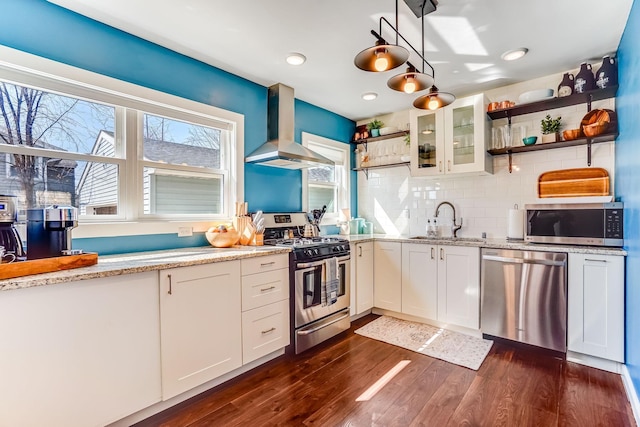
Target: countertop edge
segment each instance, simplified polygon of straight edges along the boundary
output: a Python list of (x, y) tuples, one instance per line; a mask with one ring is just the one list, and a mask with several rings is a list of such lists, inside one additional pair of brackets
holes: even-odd
[(355, 235), (343, 236), (352, 243), (359, 243), (379, 240), (392, 242), (435, 245), (446, 245), (501, 249), (523, 250), (549, 252), (560, 252), (590, 254), (626, 256), (627, 252), (621, 248), (588, 246), (572, 245), (561, 245), (530, 243), (523, 240), (491, 239), (492, 238), (482, 239), (479, 238), (472, 241), (441, 238), (418, 238), (395, 235), (373, 234), (375, 235)]
[(255, 257), (289, 253), (292, 249), (281, 247), (263, 247), (236, 247), (224, 249), (209, 247), (200, 247), (148, 252), (142, 252), (114, 255), (100, 256), (96, 265), (91, 266), (40, 274), (0, 280), (0, 292), (35, 287), (65, 283), (76, 281), (109, 277), (175, 268), (245, 259)]
[[(42, 286), (85, 280), (183, 267), (236, 260), (261, 256), (289, 253), (292, 249), (285, 247), (263, 246), (241, 246), (231, 248), (221, 249), (210, 247), (202, 247), (102, 256), (98, 258), (98, 264), (92, 266), (9, 279), (0, 280), (0, 292)], [(627, 252), (621, 248), (596, 247), (588, 246), (535, 244), (522, 241), (511, 241), (504, 239), (485, 239), (469, 240), (412, 238), (407, 236), (375, 234), (373, 235), (359, 235), (339, 236), (353, 243), (380, 241), (434, 245), (447, 245), (485, 248), (576, 253), (602, 255), (626, 256)]]

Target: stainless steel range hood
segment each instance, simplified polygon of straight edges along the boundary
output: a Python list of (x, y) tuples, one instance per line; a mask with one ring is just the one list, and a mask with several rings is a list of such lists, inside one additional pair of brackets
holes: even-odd
[(244, 162), (289, 169), (299, 169), (322, 165), (334, 165), (333, 161), (310, 150), (294, 141), (294, 89), (279, 83), (268, 88), (268, 108), (267, 113), (268, 123), (268, 141), (246, 157)]

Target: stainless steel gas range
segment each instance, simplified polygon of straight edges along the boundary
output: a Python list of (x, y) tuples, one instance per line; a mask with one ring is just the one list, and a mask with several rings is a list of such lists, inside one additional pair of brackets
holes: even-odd
[(291, 340), (297, 354), (350, 328), (350, 255), (349, 242), (345, 239), (333, 236), (324, 236), (308, 238), (302, 237), (304, 227), (308, 221), (305, 213), (265, 213), (265, 245), (271, 245), (291, 247), (290, 261)]

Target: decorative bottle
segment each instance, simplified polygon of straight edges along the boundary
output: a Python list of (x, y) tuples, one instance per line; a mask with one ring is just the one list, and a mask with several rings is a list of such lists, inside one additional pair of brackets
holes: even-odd
[(582, 62), (580, 66), (580, 70), (575, 78), (574, 87), (574, 93), (582, 93), (596, 89), (595, 88), (595, 79), (593, 74), (591, 65), (586, 62)]
[(565, 73), (561, 82), (558, 87), (558, 92), (557, 90), (558, 97), (563, 97), (571, 95), (574, 93), (574, 78), (573, 74), (569, 73)]
[(618, 85), (617, 66), (615, 59), (608, 56), (604, 56), (601, 66), (596, 73), (596, 85), (599, 89), (603, 89), (608, 87)]

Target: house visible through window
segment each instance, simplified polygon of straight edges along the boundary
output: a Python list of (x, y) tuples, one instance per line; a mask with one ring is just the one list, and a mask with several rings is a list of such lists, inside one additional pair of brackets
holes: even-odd
[(81, 218), (110, 217), (117, 219), (134, 219), (138, 217), (220, 217), (229, 215), (228, 207), (235, 191), (230, 174), (233, 160), (231, 145), (235, 142), (234, 123), (169, 105), (129, 98), (123, 94), (104, 93), (98, 89), (65, 83), (58, 83), (67, 91), (63, 95), (56, 82), (25, 73), (30, 85), (22, 85), (2, 80), (4, 70), (0, 67), (0, 171), (0, 194), (17, 195), (20, 209), (38, 208), (54, 204), (77, 206)]
[(312, 150), (334, 161), (336, 165), (325, 165), (309, 168), (303, 172), (303, 209), (308, 211), (326, 206), (327, 212), (324, 218), (328, 221), (335, 221), (338, 217), (341, 209), (348, 208), (350, 199), (349, 184), (349, 145), (336, 141), (314, 135), (303, 133), (303, 145)]

